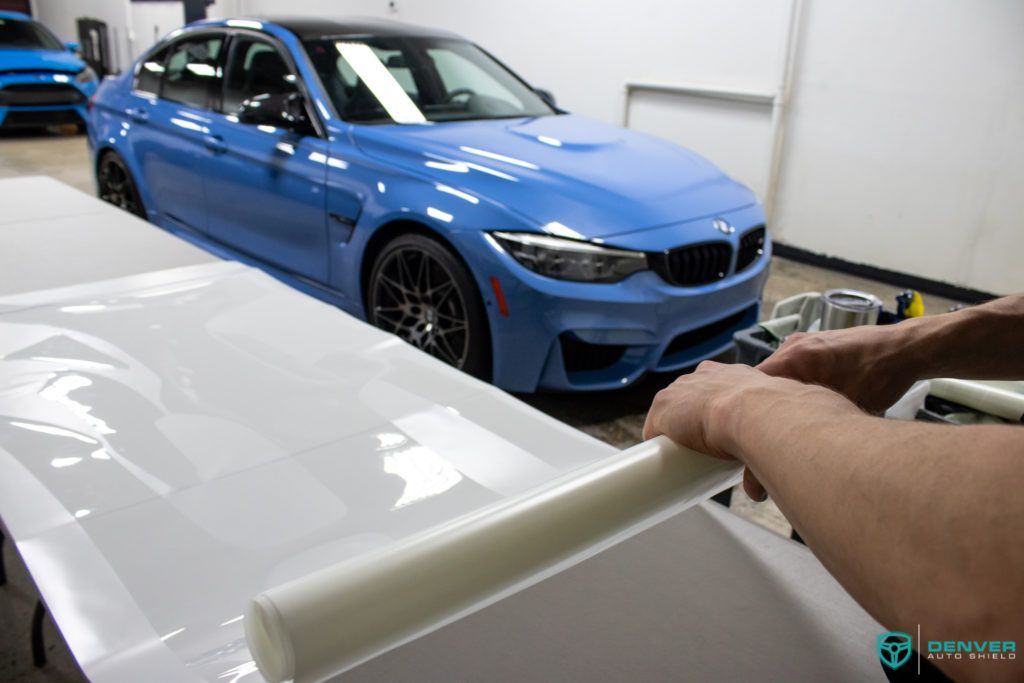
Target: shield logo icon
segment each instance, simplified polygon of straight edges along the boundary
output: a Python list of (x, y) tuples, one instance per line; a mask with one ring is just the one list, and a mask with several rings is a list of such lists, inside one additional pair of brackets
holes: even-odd
[(902, 666), (910, 659), (912, 650), (912, 637), (908, 634), (901, 632), (886, 632), (877, 636), (877, 650), (879, 658), (884, 665), (891, 669), (895, 670)]

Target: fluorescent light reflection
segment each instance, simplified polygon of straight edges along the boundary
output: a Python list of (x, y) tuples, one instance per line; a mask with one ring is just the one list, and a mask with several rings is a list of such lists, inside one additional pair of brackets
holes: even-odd
[(479, 199), (472, 195), (452, 187), (441, 184), (436, 184), (435, 187), (438, 191), (450, 194), (473, 204), (479, 204)]
[(405, 482), (405, 488), (402, 495), (394, 504), (392, 509), (397, 509), (445, 492), (462, 480), (462, 476), (449, 462), (423, 446), (415, 446), (402, 450), (389, 453), (384, 456), (384, 472), (401, 477)]
[(544, 231), (550, 234), (573, 239), (586, 239), (582, 234), (575, 230), (558, 222), (550, 222), (543, 227)]
[(262, 22), (254, 20), (242, 19), (230, 19), (225, 22), (228, 26), (240, 28), (248, 28), (258, 30), (262, 30), (263, 26)]
[(55, 468), (63, 468), (75, 465), (82, 461), (82, 457), (64, 457), (62, 458), (55, 458), (51, 460), (51, 466)]
[(80, 369), (101, 370), (109, 370), (115, 368), (111, 364), (74, 358), (67, 358), (48, 356), (29, 356), (31, 360), (57, 364), (68, 367), (73, 366)]
[(225, 683), (236, 683), (245, 677), (258, 672), (258, 669), (254, 661), (249, 661), (218, 674), (218, 679), (229, 679)]
[(539, 170), (538, 166), (532, 163), (512, 157), (467, 146), (460, 146), (460, 149), (465, 152), (490, 159), (503, 162), (533, 170)]
[(93, 381), (88, 378), (78, 375), (67, 375), (59, 378), (40, 391), (39, 396), (44, 399), (58, 403), (90, 427), (97, 433), (106, 435), (117, 433), (104, 420), (92, 414), (92, 407), (74, 400), (69, 395), (72, 391), (93, 385)]
[(196, 75), (202, 77), (211, 78), (217, 76), (217, 71), (215, 67), (211, 65), (199, 63), (188, 63), (185, 67), (187, 70)]
[(105, 310), (108, 306), (101, 304), (84, 304), (80, 305), (74, 305), (62, 307), (58, 310), (62, 312), (76, 314), (97, 312)]
[(395, 122), (407, 124), (426, 123), (426, 119), (399, 83), (392, 75), (369, 46), (363, 43), (338, 41), (335, 45), (338, 51), (369, 89), (388, 114)]
[(377, 450), (386, 450), (396, 448), (407, 443), (407, 438), (404, 434), (391, 432), (384, 432), (376, 435), (378, 440)]
[(468, 173), (471, 169), (506, 180), (518, 182), (518, 178), (498, 170), (482, 165), (469, 162), (453, 161), (445, 159), (441, 157), (435, 157), (436, 160), (424, 162), (427, 167), (445, 171), (460, 173)]
[(172, 117), (170, 120), (171, 123), (181, 128), (204, 133), (208, 132), (205, 127), (191, 121), (176, 117)]
[(98, 445), (98, 441), (73, 431), (50, 425), (36, 424), (17, 421), (9, 421), (11, 426), (31, 431), (47, 434), (54, 436), (60, 436), (74, 439), (92, 445)]
[(443, 211), (434, 207), (427, 207), (427, 215), (443, 222), (450, 223), (454, 218), (452, 214)]

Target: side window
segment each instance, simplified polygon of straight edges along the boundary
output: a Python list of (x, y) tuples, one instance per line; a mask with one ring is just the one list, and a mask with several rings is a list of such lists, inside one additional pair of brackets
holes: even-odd
[(223, 97), (223, 113), (236, 114), (240, 111), (243, 102), (259, 95), (269, 94), (274, 95), (295, 92), (298, 88), (296, 76), (276, 48), (265, 41), (248, 37), (239, 37), (235, 41), (227, 71)]
[(160, 90), (160, 83), (165, 69), (164, 64), (170, 48), (166, 46), (150, 55), (146, 60), (141, 63), (136, 74), (134, 85), (134, 90), (156, 96)]
[(198, 108), (207, 108), (209, 97), (220, 86), (221, 76), (218, 59), (223, 42), (222, 36), (204, 36), (196, 38), (185, 39), (173, 45), (171, 54), (165, 65), (160, 96), (164, 99)]

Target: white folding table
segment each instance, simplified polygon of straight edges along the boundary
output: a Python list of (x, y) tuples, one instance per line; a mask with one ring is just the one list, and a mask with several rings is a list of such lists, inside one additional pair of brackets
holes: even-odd
[[(139, 680), (259, 681), (242, 639), (238, 598), (259, 589), (268, 575), (285, 580), (394, 533), (403, 533), (499, 492), (514, 492), (610, 448), (373, 330), (246, 267), (220, 260), (154, 227), (50, 178), (0, 179), (0, 331), (0, 382), (0, 438), (0, 514), (52, 614), (87, 676), (100, 683)], [(355, 681), (689, 680), (884, 681), (874, 648), (881, 627), (854, 603), (805, 548), (707, 502), (546, 581), (362, 665), (343, 677)], [(473, 434), (495, 452), (497, 465), (431, 456), (450, 447), (445, 428)], [(181, 339), (160, 341), (172, 351), (148, 355), (144, 334), (162, 335), (165, 321)], [(41, 393), (32, 382), (46, 362), (64, 369)], [(267, 310), (312, 327), (314, 334), (297, 334), (285, 320), (264, 320)], [(104, 319), (113, 347), (89, 336), (96, 326)], [(96, 378), (109, 377), (135, 392), (123, 397)], [(411, 414), (432, 414), (440, 432), (406, 418)], [(67, 475), (110, 466), (118, 474), (76, 478)], [(336, 351), (317, 343), (319, 338), (345, 338), (347, 347)], [(211, 461), (203, 444), (218, 438), (222, 457)], [(42, 438), (54, 446), (30, 454), (26, 442)], [(73, 418), (90, 429), (79, 433), (59, 421)], [(349, 391), (352, 406), (331, 403)], [(223, 392), (236, 380), (246, 391)], [(89, 362), (107, 367), (90, 375)], [(10, 361), (20, 370), (2, 374)]]

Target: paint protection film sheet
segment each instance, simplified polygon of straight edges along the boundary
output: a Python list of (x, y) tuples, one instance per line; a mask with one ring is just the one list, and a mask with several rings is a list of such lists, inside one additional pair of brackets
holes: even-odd
[(298, 680), (322, 680), (549, 576), (729, 485), (737, 476), (735, 465), (679, 450), (661, 440), (621, 453), (337, 310), (238, 263), (215, 263), (0, 299), (0, 515), (77, 661), (92, 681), (257, 681), (291, 676)]

